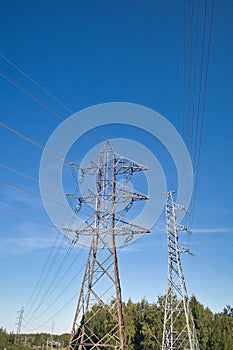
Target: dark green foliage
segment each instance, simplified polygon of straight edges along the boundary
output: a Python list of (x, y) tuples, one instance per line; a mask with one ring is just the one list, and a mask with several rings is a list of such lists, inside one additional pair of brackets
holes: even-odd
[[(156, 303), (150, 304), (143, 298), (140, 302), (134, 303), (130, 300), (123, 305), (124, 311), (125, 327), (126, 325), (128, 350), (161, 350), (161, 346), (163, 329), (163, 311), (165, 298), (161, 295)], [(192, 312), (196, 328), (200, 346), (200, 350), (233, 350), (233, 308), (228, 305), (224, 308), (223, 312), (214, 314), (210, 309), (205, 307), (197, 301), (197, 299), (193, 296), (190, 301), (190, 305)], [(45, 344), (50, 335), (45, 333), (30, 334), (24, 335), (20, 335), (20, 343), (16, 346), (14, 343), (14, 334), (8, 334), (2, 327), (0, 330), (0, 350), (27, 350), (32, 349), (32, 345), (40, 345)], [(92, 326), (98, 336), (104, 335), (109, 326), (108, 312), (98, 306), (94, 306), (91, 312), (98, 315), (92, 319)], [(65, 350), (69, 342), (69, 334), (53, 335), (54, 341), (63, 342)], [(27, 338), (28, 344), (24, 343)]]
[[(19, 337), (18, 345), (14, 344), (15, 338), (15, 334), (11, 333), (7, 333), (4, 329), (0, 328), (0, 350), (31, 350), (33, 346), (36, 346), (41, 347), (43, 344), (46, 345), (48, 339), (50, 338), (50, 334), (45, 333), (27, 334), (21, 334)], [(53, 336), (53, 340), (64, 344), (64, 349), (65, 350), (69, 343), (69, 339), (70, 335), (68, 334), (63, 334), (61, 335), (55, 335)]]
[(227, 305), (223, 310), (223, 314), (227, 315), (233, 318), (233, 307), (232, 307), (229, 305)]
[(3, 328), (0, 328), (0, 350), (4, 350), (8, 344), (8, 336), (6, 332)]
[(204, 308), (204, 306), (200, 304), (194, 296), (193, 295), (190, 301), (190, 305), (192, 312), (192, 313), (194, 320), (196, 331), (199, 342), (200, 349), (203, 350), (212, 349), (210, 346), (211, 333), (212, 325), (213, 314), (210, 310), (209, 308)]

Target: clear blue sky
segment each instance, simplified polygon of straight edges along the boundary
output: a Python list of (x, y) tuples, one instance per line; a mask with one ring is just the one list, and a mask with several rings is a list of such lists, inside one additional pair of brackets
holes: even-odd
[[(141, 1), (22, 1), (1, 2), (0, 27), (1, 53), (64, 103), (74, 112), (86, 107), (104, 102), (121, 101), (136, 103), (151, 107), (166, 117), (184, 137), (182, 103), (183, 80), (182, 76), (184, 39), (182, 18), (183, 14), (183, 1), (145, 1), (143, 11)], [(189, 294), (195, 294), (201, 303), (215, 311), (221, 311), (226, 304), (233, 304), (233, 282), (232, 264), (233, 230), (232, 207), (232, 154), (233, 106), (232, 99), (233, 71), (232, 22), (233, 4), (231, 0), (216, 1), (215, 7), (204, 124), (195, 212), (192, 226), (193, 236), (184, 239), (196, 256), (184, 256), (182, 261)], [(6, 327), (8, 331), (14, 330), (18, 310), (30, 302), (30, 298), (57, 235), (55, 229), (1, 213), (0, 253), (1, 281), (0, 327)], [(164, 215), (152, 230), (151, 235), (143, 238), (119, 253), (120, 271), (124, 299), (140, 300), (144, 296), (150, 301), (156, 301), (157, 295), (165, 294), (167, 263)], [(1, 121), (45, 146), (49, 137), (61, 120), (0, 76)], [(54, 332), (70, 332), (77, 299), (72, 300), (62, 312), (54, 316), (77, 292), (81, 274), (69, 285), (73, 275), (85, 262), (86, 250), (75, 249), (71, 254), (64, 270), (67, 276), (62, 278), (53, 293), (38, 310), (24, 331), (51, 331), (54, 318)], [(41, 150), (1, 127), (1, 163), (38, 180)], [(49, 219), (40, 199), (5, 185), (0, 184), (1, 201), (0, 209), (31, 217), (49, 223)], [(169, 186), (176, 186), (176, 174), (161, 145), (141, 131), (127, 128), (101, 127), (98, 131), (106, 138), (123, 137), (135, 139), (151, 149), (163, 166)], [(60, 106), (8, 64), (0, 57), (0, 69), (66, 117), (72, 114)], [(1, 168), (1, 179), (39, 193), (39, 187), (37, 183)], [(93, 146), (88, 139), (83, 138), (82, 143), (75, 145), (71, 154), (78, 158), (79, 149), (88, 151)], [(57, 264), (43, 287), (46, 293), (46, 284), (52, 277), (69, 246), (63, 244), (57, 255)], [(57, 301), (41, 316), (53, 300)], [(71, 262), (77, 253), (78, 257), (75, 264)], [(66, 292), (56, 300), (66, 286)], [(33, 308), (38, 306), (40, 296)], [(24, 318), (30, 320), (30, 314)]]

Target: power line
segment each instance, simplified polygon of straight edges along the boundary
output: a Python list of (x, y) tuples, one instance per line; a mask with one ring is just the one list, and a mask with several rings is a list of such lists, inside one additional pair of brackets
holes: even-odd
[[(49, 297), (54, 291), (64, 275), (60, 279), (57, 283), (55, 287), (51, 290), (51, 288), (65, 265), (66, 261), (67, 261), (74, 246), (73, 244), (67, 248), (65, 255), (57, 268), (55, 272), (56, 273), (52, 275), (52, 279), (49, 283), (38, 304), (35, 309), (31, 313), (30, 311), (33, 307), (42, 291), (48, 278), (52, 271), (52, 269), (56, 262), (58, 258), (58, 253), (60, 249), (64, 242), (64, 236), (56, 250), (52, 260), (52, 251), (56, 248), (53, 246), (51, 251), (48, 257), (45, 265), (40, 275), (40, 277), (34, 289), (33, 295), (38, 289), (38, 291), (33, 300), (27, 312), (27, 315), (31, 315), (30, 319), (27, 322), (24, 328), (30, 323), (34, 321), (39, 318), (47, 311), (48, 307), (46, 307), (46, 310), (40, 315), (35, 318), (33, 318), (36, 314), (36, 313)], [(78, 256), (77, 257), (73, 260), (77, 260)], [(63, 289), (66, 290), (67, 286)], [(48, 264), (50, 260), (50, 266)], [(44, 272), (46, 274), (43, 276)], [(72, 265), (70, 264), (69, 268)], [(41, 287), (39, 288), (40, 283)], [(60, 296), (61, 292), (59, 295)]]
[(192, 71), (192, 57), (193, 37), (193, 11), (194, 13), (193, 5), (193, 1), (189, 1), (188, 4), (188, 29), (187, 52), (187, 56), (188, 62), (187, 67), (188, 71), (187, 78), (187, 125), (187, 140), (188, 146), (190, 149), (190, 130), (191, 122), (190, 111), (191, 91)]
[(186, 136), (185, 123), (186, 119), (185, 116), (187, 109), (186, 105), (187, 103), (187, 58), (186, 60), (187, 52), (187, 42), (186, 31), (187, 33), (186, 26), (187, 26), (186, 19), (186, 0), (184, 0), (183, 3), (183, 23), (184, 27), (183, 32), (183, 38), (184, 42), (183, 49), (183, 99), (184, 105), (183, 128), (183, 135)]
[(67, 307), (75, 298), (77, 298), (78, 293), (74, 293), (76, 294), (72, 296), (72, 298), (67, 301), (58, 311), (54, 314), (45, 322), (38, 326), (38, 327), (31, 330), (29, 331), (32, 332), (36, 330), (39, 329), (48, 323), (53, 319)]
[[(17, 87), (22, 91), (51, 112), (53, 113), (61, 119), (65, 120), (64, 119), (62, 115), (41, 100), (34, 96), (30, 91), (26, 89), (16, 81), (3, 72), (0, 73), (6, 80), (7, 80)], [(33, 144), (41, 149), (46, 151), (68, 163), (65, 159), (61, 158), (60, 156), (49, 150), (44, 147), (33, 140), (7, 125), (3, 123), (0, 124), (0, 125), (5, 128), (24, 139), (25, 140)], [(37, 194), (27, 190), (21, 187), (2, 180), (0, 180), (0, 182), (1, 182), (6, 185), (15, 187), (15, 188), (26, 192), (39, 197), (43, 197)], [(6, 166), (2, 165), (2, 167), (20, 175), (33, 181), (37, 181), (35, 179), (17, 171), (17, 170), (11, 168)], [(58, 274), (61, 270), (64, 265), (65, 261), (64, 259), (68, 259), (64, 258), (56, 271), (56, 273), (53, 277), (53, 281), (57, 278)], [(69, 250), (72, 248), (69, 248), (67, 257), (69, 256)], [(89, 135), (85, 135), (88, 137), (93, 140)], [(47, 288), (46, 293), (49, 290)], [(50, 283), (50, 285), (48, 288), (52, 285)], [(17, 67), (14, 64), (15, 68)], [(20, 216), (16, 214), (18, 217)], [(30, 219), (32, 218), (28, 218), (26, 219)], [(45, 91), (46, 93), (46, 90), (42, 90)], [(103, 138), (102, 134), (101, 137)], [(39, 86), (38, 83), (37, 86)], [(42, 299), (43, 301), (43, 296)]]
[(25, 178), (30, 180), (34, 182), (38, 182), (38, 179), (32, 177), (26, 174), (22, 173), (17, 170), (2, 163), (0, 163), (0, 167), (1, 167), (14, 173)]
[[(43, 276), (43, 272), (39, 279), (40, 281), (43, 277), (42, 283), (41, 281), (42, 288), (38, 289), (38, 292), (34, 298), (27, 312), (27, 315), (31, 313), (31, 316), (29, 322), (28, 320), (26, 325), (30, 323), (30, 322), (34, 320), (33, 318), (36, 313), (49, 297), (54, 291), (64, 276), (70, 269), (73, 264), (77, 259), (80, 253), (76, 257), (67, 270), (59, 280), (53, 288), (51, 291), (51, 289), (54, 284), (58, 278), (66, 263), (74, 246), (75, 242), (73, 240), (71, 246), (69, 246), (63, 258), (52, 277), (52, 279), (47, 286), (47, 287), (44, 293), (35, 309), (31, 312), (30, 311), (33, 307), (40, 294), (42, 293), (44, 285), (52, 271), (53, 266), (55, 266), (55, 262), (57, 261), (58, 256), (58, 252), (65, 239), (64, 235), (59, 247), (57, 247), (56, 253), (47, 270), (44, 277)], [(46, 269), (44, 268), (42, 272)], [(39, 284), (38, 280), (37, 286)], [(36, 319), (40, 317), (38, 315), (38, 317)], [(75, 216), (75, 212), (74, 215), (72, 216)]]
[[(54, 245), (53, 245), (46, 260), (46, 262), (42, 270), (38, 280), (34, 288), (33, 294), (34, 294), (33, 300), (31, 296), (32, 301), (27, 303), (29, 306), (27, 311), (27, 315), (33, 314), (34, 312), (35, 311), (30, 312), (39, 297), (48, 278), (52, 271), (52, 269), (55, 264), (57, 260), (59, 255), (59, 251), (65, 241), (65, 237), (63, 236), (58, 246)], [(41, 284), (41, 288), (38, 288), (40, 284)], [(55, 253), (54, 251), (55, 249), (56, 247), (56, 249)], [(28, 320), (27, 324), (30, 322)], [(54, 255), (52, 258), (53, 253), (53, 251)], [(56, 239), (56, 243), (57, 245), (57, 241)], [(36, 290), (37, 288), (37, 292), (36, 294)]]
[(59, 119), (64, 120), (65, 118), (58, 112), (54, 109), (50, 107), (47, 103), (44, 102), (40, 99), (34, 96), (30, 91), (25, 88), (14, 79), (12, 78), (1, 70), (0, 71), (0, 75), (9, 82), (15, 86), (31, 98), (43, 107), (57, 116)]
[[(67, 290), (67, 288), (71, 286), (75, 281), (76, 283), (76, 278), (78, 277), (83, 269), (84, 265), (75, 273), (75, 274), (71, 279), (67, 285), (66, 283), (66, 285), (57, 296), (57, 297), (53, 299), (53, 300), (46, 308), (42, 313), (35, 318), (32, 319), (31, 322), (34, 322), (43, 316), (57, 301)], [(63, 275), (54, 287), (54, 288), (50, 293), (48, 296), (49, 297), (53, 292), (59, 284), (63, 277), (66, 273), (66, 271)], [(72, 261), (71, 265), (72, 264), (78, 260), (76, 259), (80, 256), (78, 256)], [(47, 297), (46, 300), (48, 299)]]
[[(203, 133), (203, 129), (205, 113), (206, 98), (207, 86), (208, 79), (209, 65), (210, 55), (211, 43), (213, 28), (214, 5), (214, 1), (212, 1), (212, 5), (210, 23), (210, 29), (208, 41), (207, 57), (206, 70), (204, 88), (204, 92), (202, 108), (201, 115), (201, 119), (200, 138), (197, 153), (196, 173), (196, 183), (195, 187), (197, 186), (199, 174), (199, 168), (200, 158), (201, 148)], [(194, 199), (194, 203), (195, 205), (195, 201)]]
[[(209, 66), (210, 50), (213, 28), (214, 0), (212, 0), (211, 7), (211, 12), (209, 12), (208, 0), (205, 0), (202, 9), (200, 0), (197, 1), (197, 3), (192, 1), (188, 3), (184, 0), (183, 2), (184, 8), (183, 14), (184, 32), (184, 68), (183, 72), (184, 92), (184, 111), (183, 130), (193, 163), (194, 169), (194, 188), (192, 201), (190, 205), (190, 209), (192, 213), (192, 217), (190, 216), (189, 222), (193, 217), (193, 213), (195, 202), (199, 170), (200, 153), (203, 133), (203, 129), (205, 110), (207, 85)], [(201, 16), (202, 10), (203, 9), (202, 21)], [(191, 227), (191, 222), (188, 223)]]
[[(36, 313), (46, 301), (52, 295), (54, 291), (58, 290), (57, 288), (60, 283), (67, 274), (71, 269), (74, 264), (78, 259), (81, 253), (81, 249), (79, 252), (72, 261), (69, 266), (57, 282), (58, 277), (63, 269), (66, 263), (67, 262), (71, 252), (74, 247), (75, 243), (73, 242), (66, 252), (65, 255), (60, 263), (57, 268), (50, 281), (37, 306), (31, 313), (31, 316), (25, 327), (31, 322), (33, 322), (38, 319), (46, 313), (47, 311), (55, 302), (66, 290), (69, 285), (73, 282), (74, 282), (74, 278), (77, 277), (81, 270), (77, 273), (75, 275), (69, 283), (63, 290), (50, 305), (46, 307), (46, 308), (39, 316), (35, 317)], [(48, 269), (47, 275), (45, 277), (43, 281), (42, 287), (38, 292), (36, 298), (35, 297), (33, 303), (34, 305), (37, 298), (38, 300), (38, 296), (42, 290), (49, 275), (51, 271), (52, 266), (54, 266), (57, 259), (57, 256), (55, 256), (52, 262), (52, 264)], [(28, 309), (28, 313), (29, 315), (31, 308), (32, 310), (32, 306), (31, 304), (29, 311)], [(56, 286), (54, 284), (57, 280)]]
[(4, 56), (5, 55), (0, 54), (0, 57), (4, 60), (11, 66), (14, 68), (29, 80), (32, 82), (44, 92), (60, 105), (65, 108), (68, 112), (73, 113), (74, 113), (68, 106), (63, 103), (56, 97), (52, 94), (50, 92), (37, 82), (30, 76), (21, 69), (14, 63)]
[(199, 25), (199, 20), (200, 4), (200, 0), (198, 0), (197, 3), (196, 16), (195, 25), (194, 54), (193, 71), (194, 69), (193, 78), (193, 91), (191, 103), (191, 134), (190, 149), (190, 153), (192, 156), (193, 146), (193, 139), (195, 115), (195, 105), (197, 85), (197, 67), (198, 49), (198, 45), (199, 29), (198, 31)]
[[(44, 273), (46, 269), (52, 254), (57, 244), (58, 240), (58, 239), (60, 235), (59, 231), (58, 231), (54, 241), (54, 243), (51, 248), (48, 255), (45, 263), (39, 276), (39, 278), (37, 282), (27, 303), (25, 307), (27, 309), (32, 301), (34, 301), (34, 296), (41, 281)], [(62, 241), (64, 238), (65, 237), (62, 237)], [(60, 243), (61, 245), (61, 242)]]
[[(5, 79), (31, 98), (36, 102), (46, 109), (51, 112), (55, 115), (61, 120), (66, 120), (66, 118), (60, 113), (53, 108), (48, 104), (36, 96), (7, 74), (1, 70), (0, 71), (0, 75)], [(70, 108), (65, 105), (53, 95), (46, 89), (39, 84), (33, 79), (19, 68), (3, 55), (0, 55), (3, 59), (16, 69), (31, 81), (50, 97), (68, 110), (69, 112), (74, 113)], [(98, 144), (97, 140), (93, 137), (88, 134), (88, 132), (84, 135), (96, 144)], [(77, 126), (68, 120), (67, 123), (72, 126), (71, 127), (75, 129), (80, 130)], [(89, 127), (85, 120), (84, 120), (78, 115), (77, 114), (77, 118), (85, 125)], [(95, 130), (95, 133), (99, 135), (103, 140), (107, 140), (106, 139), (98, 130)]]
[(17, 170), (4, 164), (0, 163), (0, 167), (1, 167), (7, 170), (20, 176), (37, 183), (42, 183), (47, 187), (52, 189), (58, 192), (62, 192), (61, 189), (56, 188), (44, 182), (38, 182), (40, 181), (36, 178), (32, 177)]
[[(2, 214), (9, 215), (17, 217), (22, 218), (25, 220), (31, 221), (48, 226), (53, 228), (57, 228), (54, 225), (47, 223), (31, 218), (18, 214), (11, 212), (3, 210), (0, 210), (1, 215)], [(50, 252), (45, 265), (41, 273), (38, 281), (36, 285), (36, 289), (38, 286), (43, 276), (43, 273), (45, 270), (49, 260), (51, 257), (51, 252)], [(51, 265), (50, 263), (50, 272), (53, 264), (54, 265), (56, 260), (57, 260), (58, 255), (58, 251), (63, 243), (65, 239), (64, 235), (62, 241), (60, 244), (57, 250), (57, 256), (55, 256), (53, 261)], [(31, 300), (34, 295), (36, 291), (34, 287), (34, 290), (30, 299)], [(38, 296), (38, 294), (34, 299), (33, 303), (35, 303), (36, 300)], [(43, 283), (46, 281), (48, 276), (47, 277), (45, 276)], [(31, 301), (29, 301), (25, 309), (27, 310), (27, 306), (29, 305)], [(31, 306), (27, 312), (27, 314), (28, 314), (32, 306), (31, 304)], [(61, 264), (58, 269), (56, 270), (57, 272), (59, 268), (63, 269), (62, 268)], [(41, 288), (37, 291), (40, 293), (41, 292)], [(51, 250), (51, 251), (54, 250), (54, 245)], [(58, 237), (59, 235), (59, 231), (58, 233)], [(57, 238), (56, 239), (57, 242)]]
[[(51, 227), (55, 227), (54, 225), (38, 220), (22, 215), (8, 211), (2, 210), (0, 210), (0, 213), (17, 217), (22, 218), (25, 220), (32, 221), (41, 224)], [(7, 185), (12, 186), (18, 189), (26, 192), (30, 194), (34, 195), (38, 197), (42, 197), (39, 194), (29, 191), (23, 188), (10, 183), (2, 180), (0, 180), (2, 183)], [(41, 275), (38, 282), (38, 284), (41, 279)], [(57, 201), (56, 203), (58, 203)], [(64, 237), (63, 238), (64, 240)]]
[[(6, 181), (2, 179), (0, 179), (0, 183), (1, 183), (10, 187), (16, 188), (17, 190), (22, 191), (34, 196), (53, 202), (66, 208), (72, 209), (72, 207), (59, 202), (41, 195), (41, 194), (33, 192), (15, 184)], [(4, 213), (8, 215), (13, 216), (24, 218), (26, 220), (32, 221), (46, 225), (51, 227), (55, 227), (54, 225), (25, 216), (15, 213), (8, 211), (0, 210), (0, 212)], [(27, 179), (29, 179), (35, 182), (39, 183), (38, 179), (32, 177), (20, 172), (17, 170), (13, 168), (7, 166), (1, 163), (0, 162), (0, 167), (2, 167)], [(62, 191), (58, 189), (53, 187), (48, 184), (44, 183), (46, 187), (47, 186), (58, 192)], [(89, 218), (91, 214), (89, 214), (84, 211), (81, 211), (83, 215)], [(73, 207), (74, 213), (74, 217), (76, 212), (75, 211)]]
[[(203, 135), (203, 131), (205, 112), (206, 98), (207, 86), (208, 78), (209, 66), (210, 56), (211, 44), (213, 28), (214, 6), (214, 0), (212, 2), (211, 9), (210, 22), (210, 26), (208, 38), (207, 48), (206, 67), (204, 79), (204, 88), (203, 97), (202, 108), (200, 105), (200, 91), (199, 89), (198, 102), (198, 115), (200, 115), (200, 126), (199, 141), (198, 143), (196, 138), (195, 146), (195, 150), (194, 148), (195, 154), (194, 158), (195, 160), (194, 166), (195, 174), (194, 188), (193, 199), (191, 205), (191, 213), (192, 211), (191, 220), (191, 226), (194, 214), (195, 203), (196, 201), (197, 187), (199, 175), (199, 168), (200, 158), (202, 139)], [(204, 51), (204, 44), (202, 44), (202, 48)]]
[[(55, 275), (54, 275), (52, 280), (40, 302), (39, 305), (34, 312), (41, 306), (51, 293), (46, 297), (46, 296), (51, 288), (51, 287), (56, 280), (58, 276), (63, 267), (65, 262), (67, 259), (69, 255), (69, 250), (67, 256), (67, 257), (63, 259), (56, 271)], [(46, 225), (50, 227), (55, 227), (55, 226), (48, 223), (43, 222), (39, 220), (38, 220), (8, 211), (0, 211), (4, 214), (5, 214), (18, 217), (27, 220), (35, 222)], [(27, 190), (26, 189), (11, 183), (7, 182), (3, 180), (0, 180), (0, 182), (6, 185), (11, 186), (17, 189), (38, 197), (42, 197), (38, 194)], [(7, 168), (7, 169), (17, 173), (18, 174), (22, 176), (26, 176), (25, 175), (15, 170), (4, 165), (3, 164), (3, 168)], [(38, 295), (34, 298), (33, 304), (34, 304), (36, 299), (37, 299)], [(39, 279), (38, 283), (39, 283), (43, 274), (42, 274)], [(55, 263), (56, 258), (55, 256), (54, 260), (53, 263)], [(29, 312), (32, 307), (32, 304), (31, 306), (28, 312)], [(47, 280), (47, 277), (45, 275), (45, 280)], [(35, 181), (37, 179), (31, 178)], [(51, 200), (54, 202), (56, 201)]]
[(207, 10), (208, 0), (206, 0), (205, 3), (204, 15), (203, 24), (202, 39), (201, 48), (201, 52), (200, 71), (199, 85), (198, 92), (198, 97), (197, 116), (195, 134), (194, 153), (194, 171), (196, 171), (196, 158), (197, 148), (199, 137), (198, 132), (199, 134), (199, 124), (201, 105), (201, 95), (203, 83), (204, 65), (205, 42), (206, 28), (207, 14)]
[(55, 157), (63, 161), (68, 164), (70, 164), (71, 163), (56, 153), (49, 149), (43, 146), (37, 142), (13, 128), (6, 124), (2, 122), (0, 122), (0, 126), (1, 126), (11, 132), (23, 139), (27, 141), (44, 151), (49, 153)]
[[(75, 298), (77, 298), (79, 292), (77, 292), (57, 311), (47, 320), (43, 323), (38, 326), (38, 327), (28, 330), (30, 332), (34, 332), (34, 331), (39, 329), (48, 323), (64, 310)], [(82, 268), (78, 271), (77, 276), (79, 275)], [(125, 248), (124, 247), (123, 245), (122, 247), (118, 247), (121, 249)], [(26, 326), (22, 327), (25, 328), (26, 328)], [(66, 291), (64, 288), (64, 292)], [(70, 283), (69, 286), (71, 283), (70, 281)]]
[[(55, 280), (56, 280), (59, 273), (62, 269), (69, 256), (71, 251), (72, 251), (74, 244), (70, 245), (72, 246), (69, 246), (65, 254), (65, 255), (60, 263), (57, 268), (54, 275), (53, 275), (52, 279), (47, 287), (40, 300), (36, 308), (31, 312), (31, 316), (25, 327), (32, 321), (35, 314), (37, 312), (47, 299), (46, 297), (47, 297), (49, 291)], [(51, 271), (49, 271), (47, 275), (47, 279), (49, 275)], [(29, 311), (28, 312), (29, 314)]]
[(5, 181), (1, 179), (0, 178), (0, 183), (1, 183), (10, 187), (12, 187), (16, 189), (24, 192), (39, 198), (42, 198), (46, 200), (57, 204), (66, 208), (70, 208), (67, 204), (67, 206), (50, 198), (48, 198), (39, 194), (26, 189), (20, 186), (18, 186), (9, 182)]
[(0, 209), (0, 213), (6, 215), (17, 217), (28, 221), (34, 222), (40, 224), (45, 225), (52, 228), (56, 228), (55, 226), (49, 223), (44, 222), (40, 220), (35, 219), (30, 217), (19, 214), (9, 211)]

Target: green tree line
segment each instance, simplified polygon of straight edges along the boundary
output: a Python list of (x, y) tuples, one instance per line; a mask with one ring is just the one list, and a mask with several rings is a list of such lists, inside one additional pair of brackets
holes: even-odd
[[(159, 297), (156, 303), (151, 304), (144, 299), (135, 303), (130, 300), (123, 304), (124, 312), (124, 316), (127, 335), (127, 340), (128, 350), (161, 350), (161, 346), (163, 329), (164, 297)], [(222, 312), (217, 313), (213, 313), (209, 308), (205, 307), (193, 296), (190, 301), (190, 305), (192, 312), (195, 324), (200, 347), (200, 350), (233, 350), (233, 307), (227, 305)], [(0, 328), (0, 350), (27, 350), (35, 346), (39, 346), (46, 345), (47, 340), (51, 336), (45, 333), (29, 334), (21, 334), (17, 345), (14, 344), (15, 336), (13, 333), (8, 333), (2, 328)], [(96, 334), (100, 334), (105, 331), (107, 317), (103, 308), (93, 320), (93, 324)], [(68, 345), (69, 339), (69, 334), (53, 335), (53, 340), (62, 343), (65, 350)]]

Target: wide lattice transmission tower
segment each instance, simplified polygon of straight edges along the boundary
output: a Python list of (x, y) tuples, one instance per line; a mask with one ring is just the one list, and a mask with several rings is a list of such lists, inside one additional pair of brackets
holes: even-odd
[[(78, 205), (78, 211), (83, 203), (91, 203), (95, 205), (93, 217), (82, 224), (79, 228), (74, 230), (77, 240), (86, 237), (90, 243), (90, 247), (81, 287), (70, 339), (69, 350), (106, 349), (127, 350), (120, 281), (116, 247), (126, 244), (138, 234), (149, 233), (148, 229), (129, 222), (124, 215), (131, 207), (135, 201), (148, 199), (147, 196), (135, 191), (127, 182), (134, 173), (146, 170), (147, 168), (115, 153), (110, 143), (108, 141), (99, 153), (98, 164), (91, 162), (91, 167), (79, 169), (83, 175), (87, 174), (96, 176), (96, 193), (88, 191), (87, 196), (70, 195)], [(76, 203), (73, 207), (77, 209)]]
[(166, 224), (168, 247), (168, 269), (167, 286), (165, 303), (164, 326), (163, 331), (162, 350), (199, 350), (199, 347), (194, 324), (193, 318), (191, 313), (187, 291), (180, 257), (181, 253), (190, 252), (189, 249), (184, 247), (179, 244), (178, 233), (185, 230), (187, 231), (187, 227), (177, 224), (176, 212), (179, 210), (183, 210), (185, 208), (174, 203), (173, 196), (174, 191), (167, 192), (166, 213)]

